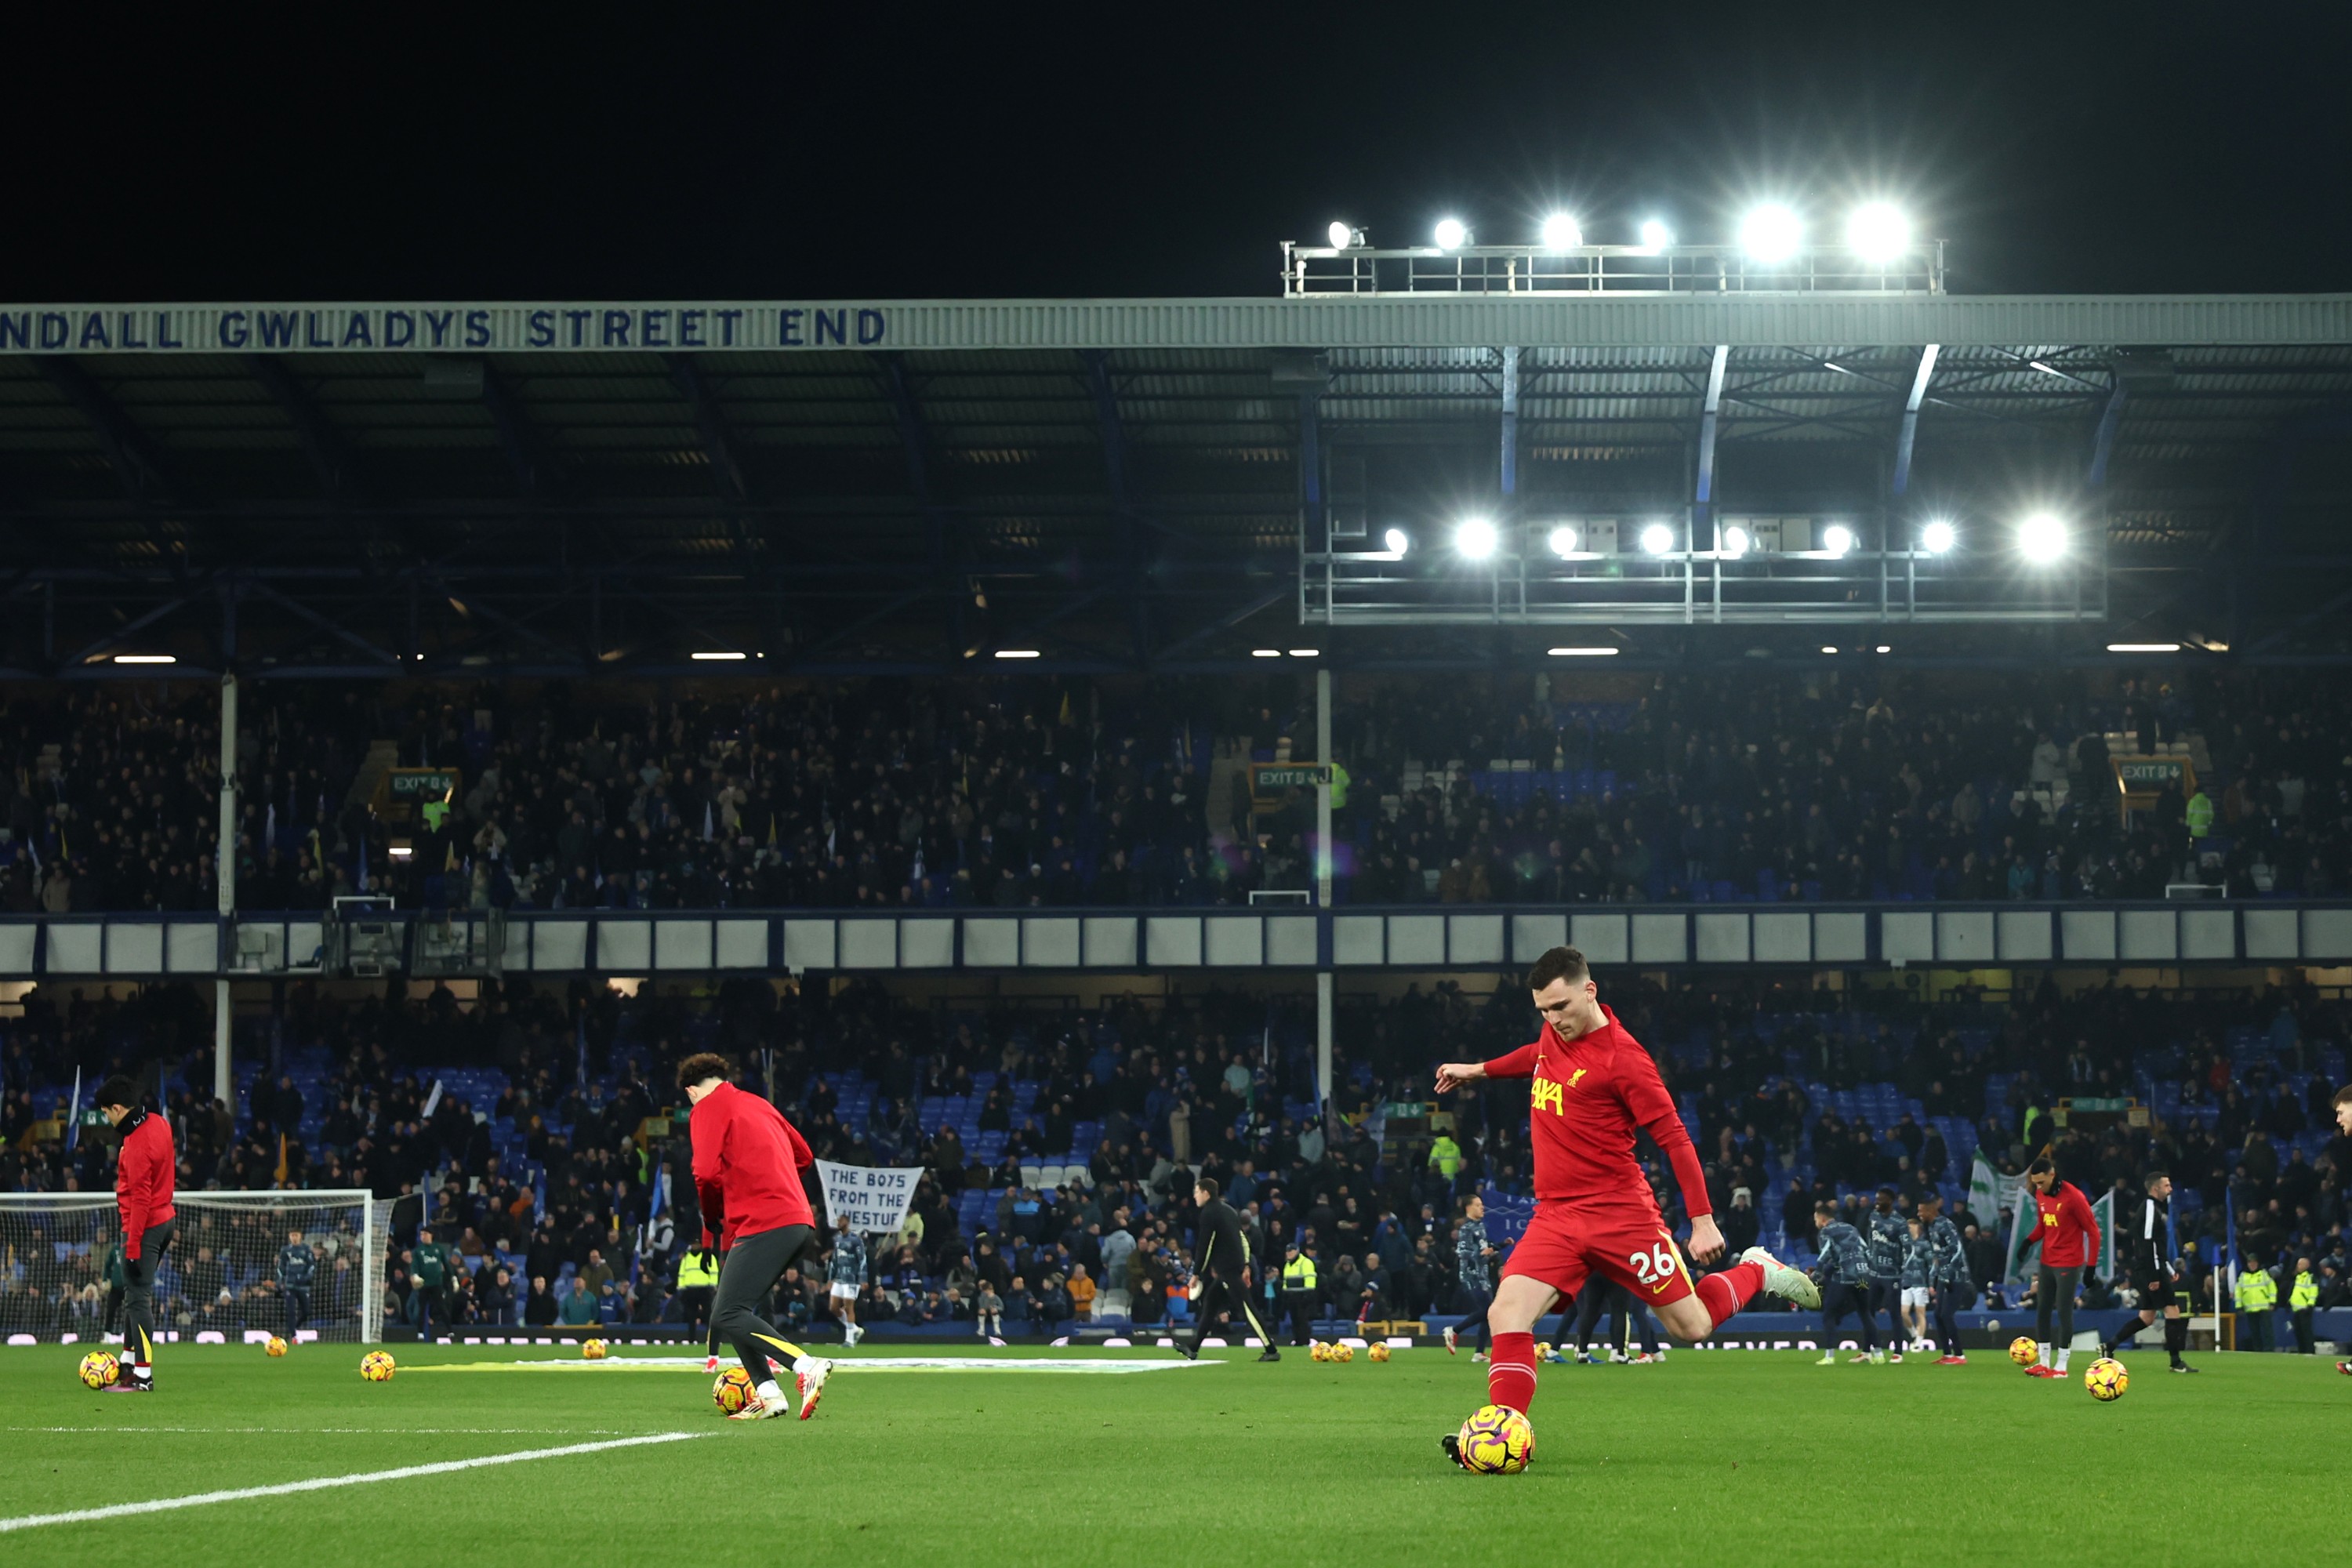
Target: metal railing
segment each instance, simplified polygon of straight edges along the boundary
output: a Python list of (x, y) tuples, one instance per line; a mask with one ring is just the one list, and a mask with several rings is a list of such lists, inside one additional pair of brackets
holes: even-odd
[(1760, 261), (1736, 246), (1678, 245), (1654, 248), (1629, 246), (1586, 246), (1557, 250), (1528, 246), (1465, 246), (1456, 248), (1304, 246), (1283, 241), (1282, 291), (1285, 298), (1450, 294), (1536, 296), (1785, 293), (1937, 295), (1944, 292), (1943, 241), (1921, 242), (1890, 261), (1869, 261), (1846, 247), (1803, 248), (1782, 261)]

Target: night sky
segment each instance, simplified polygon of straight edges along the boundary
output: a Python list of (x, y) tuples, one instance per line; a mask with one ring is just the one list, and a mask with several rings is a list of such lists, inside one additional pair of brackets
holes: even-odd
[(1487, 242), (1527, 240), (1546, 210), (1574, 211), (1591, 240), (1630, 241), (1639, 218), (1659, 215), (1685, 240), (1728, 239), (1739, 208), (1766, 195), (1791, 201), (1828, 239), (1864, 195), (1895, 196), (1949, 245), (1950, 286), (1958, 292), (2339, 290), (2352, 289), (2352, 5), (1751, 5), (1728, 8), (1536, 2), (1512, 5), (1347, 6), (965, 7), (948, 17), (871, 5), (770, 7), (758, 23), (510, 26), (467, 12), (360, 10), (248, 24), (198, 7), (142, 30), (113, 11), (11, 23), (5, 300), (1271, 295), (1280, 238), (1315, 242), (1335, 216), (1369, 227), (1375, 244), (1424, 243), (1437, 216), (1458, 213)]

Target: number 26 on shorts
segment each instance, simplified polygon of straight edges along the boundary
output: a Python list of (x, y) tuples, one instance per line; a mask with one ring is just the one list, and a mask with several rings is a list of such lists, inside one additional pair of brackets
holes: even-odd
[(1628, 1261), (1635, 1271), (1640, 1283), (1647, 1287), (1673, 1275), (1677, 1268), (1677, 1260), (1668, 1245), (1662, 1243), (1646, 1253), (1638, 1251), (1629, 1255)]

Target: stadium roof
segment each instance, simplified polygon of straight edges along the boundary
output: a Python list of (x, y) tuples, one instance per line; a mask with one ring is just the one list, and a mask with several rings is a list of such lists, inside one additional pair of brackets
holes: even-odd
[[(2109, 621), (2063, 630), (1909, 629), (1905, 656), (1971, 662), (2096, 657), (2113, 637), (2191, 638), (2252, 658), (2337, 658), (2335, 610), (2351, 601), (2352, 296), (2148, 298), (1724, 298), (132, 305), (0, 306), (0, 672), (20, 678), (119, 672), (117, 653), (171, 652), (189, 669), (352, 675), (709, 672), (691, 653), (750, 652), (768, 673), (971, 669), (998, 649), (1038, 649), (1041, 668), (1219, 670), (1298, 625), (1302, 528), (1333, 507), (1418, 528), (1492, 501), (1507, 460), (1513, 507), (1580, 514), (1688, 508), (1702, 473), (1721, 512), (1889, 517), (1922, 506), (1990, 520), (2044, 498), (2105, 521)], [(1468, 627), (1400, 638), (1365, 628), (1318, 628), (1328, 658), (1356, 665), (1484, 666), (1542, 650), (1542, 636)], [(1629, 636), (1637, 662), (1815, 654), (1813, 634), (1685, 626)]]

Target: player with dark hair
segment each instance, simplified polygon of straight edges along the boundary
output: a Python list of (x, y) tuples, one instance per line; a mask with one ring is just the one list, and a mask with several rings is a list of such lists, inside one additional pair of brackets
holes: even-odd
[[(2181, 1271), (2174, 1238), (2169, 1201), (2174, 1186), (2168, 1173), (2157, 1170), (2146, 1178), (2138, 1223), (2118, 1231), (2124, 1277), (2140, 1289), (2137, 1323), (2131, 1327), (2131, 1337), (2163, 1318), (2169, 1372), (2187, 1373), (2198, 1371), (2184, 1360), (2188, 1328), (2176, 1289)], [(2104, 1346), (2104, 1354), (2114, 1355), (2116, 1344)]]
[(782, 1338), (757, 1310), (786, 1270), (811, 1247), (815, 1221), (799, 1174), (814, 1159), (802, 1134), (766, 1100), (727, 1082), (728, 1063), (717, 1054), (700, 1052), (680, 1062), (676, 1081), (693, 1107), (688, 1123), (705, 1247), (718, 1247), (722, 1259), (713, 1311), (714, 1331), (730, 1342), (753, 1384), (752, 1397), (730, 1419), (754, 1420), (777, 1416), (784, 1406), (768, 1351), (782, 1352), (796, 1377), (800, 1418), (806, 1421), (816, 1408), (832, 1365)]
[(1843, 1220), (1834, 1201), (1820, 1200), (1814, 1206), (1820, 1282), (1818, 1301), (1823, 1316), (1823, 1352), (1818, 1365), (1836, 1363), (1836, 1347), (1833, 1337), (1838, 1321), (1849, 1311), (1859, 1321), (1860, 1345), (1851, 1363), (1883, 1363), (1885, 1355), (1876, 1343), (1874, 1315), (1868, 1306), (1864, 1244), (1858, 1229)]
[(1958, 1365), (1967, 1363), (1957, 1321), (1957, 1312), (1974, 1302), (1976, 1291), (1969, 1274), (1965, 1245), (1958, 1226), (1942, 1214), (1943, 1199), (1939, 1196), (1927, 1196), (1918, 1205), (1919, 1225), (1926, 1246), (1930, 1307), (1940, 1352), (1938, 1365)]
[(1195, 1323), (1190, 1342), (1178, 1347), (1187, 1360), (1196, 1360), (1214, 1319), (1221, 1313), (1238, 1310), (1262, 1344), (1260, 1363), (1282, 1360), (1272, 1337), (1257, 1321), (1250, 1305), (1250, 1248), (1237, 1213), (1219, 1194), (1213, 1183), (1204, 1176), (1195, 1179), (1194, 1198), (1199, 1211), (1194, 1252), (1194, 1280), (1189, 1294)]
[(1897, 1211), (1894, 1189), (1881, 1186), (1863, 1229), (1868, 1293), (1865, 1310), (1875, 1330), (1876, 1316), (1882, 1310), (1887, 1314), (1888, 1329), (1886, 1359), (1898, 1363), (1903, 1360), (1904, 1327), (1900, 1282), (1904, 1259), (1910, 1240), (1909, 1225)]
[(296, 1342), (300, 1329), (310, 1317), (318, 1259), (299, 1226), (289, 1230), (287, 1242), (279, 1250), (276, 1266), (277, 1280), (283, 1301), (286, 1339), (289, 1345)]
[(1575, 948), (1559, 947), (1543, 953), (1525, 979), (1541, 1023), (1536, 1040), (1489, 1061), (1445, 1063), (1435, 1073), (1438, 1094), (1491, 1079), (1530, 1079), (1529, 1121), (1538, 1208), (1512, 1251), (1489, 1312), (1496, 1351), (1487, 1370), (1488, 1403), (1525, 1415), (1536, 1391), (1533, 1327), (1559, 1299), (1579, 1293), (1595, 1274), (1612, 1279), (1654, 1310), (1669, 1334), (1690, 1342), (1704, 1339), (1758, 1294), (1768, 1290), (1810, 1308), (1820, 1302), (1813, 1282), (1759, 1247), (1749, 1247), (1736, 1265), (1695, 1282), (1634, 1155), (1636, 1131), (1646, 1131), (1670, 1162), (1691, 1226), (1689, 1256), (1707, 1264), (1725, 1252), (1699, 1159), (1654, 1060), (1599, 998), (1585, 959)]
[(1493, 1299), (1491, 1270), (1496, 1249), (1491, 1246), (1484, 1225), (1485, 1208), (1482, 1197), (1474, 1193), (1458, 1202), (1459, 1219), (1454, 1235), (1459, 1288), (1472, 1308), (1460, 1321), (1444, 1329), (1442, 1338), (1450, 1354), (1458, 1353), (1458, 1338), (1475, 1326), (1476, 1332), (1473, 1361), (1486, 1361), (1490, 1340), (1488, 1313)]
[(175, 1157), (173, 1137), (167, 1120), (146, 1110), (141, 1091), (130, 1078), (117, 1073), (100, 1086), (95, 1100), (120, 1135), (115, 1187), (121, 1226), (125, 1274), (124, 1352), (118, 1379), (107, 1392), (152, 1392), (153, 1291), (159, 1268), (174, 1235)]
[[(2037, 1223), (2026, 1245), (2042, 1247), (2036, 1283), (2038, 1362), (2026, 1369), (2029, 1375), (2045, 1378), (2064, 1377), (2074, 1332), (2074, 1310), (2083, 1271), (2100, 1249), (2100, 1236), (2095, 1216), (2080, 1189), (2060, 1179), (2053, 1161), (2046, 1156), (2036, 1160), (2028, 1168), (2028, 1180), (2037, 1209)], [(2052, 1325), (2053, 1310), (2059, 1321), (2054, 1358)]]

